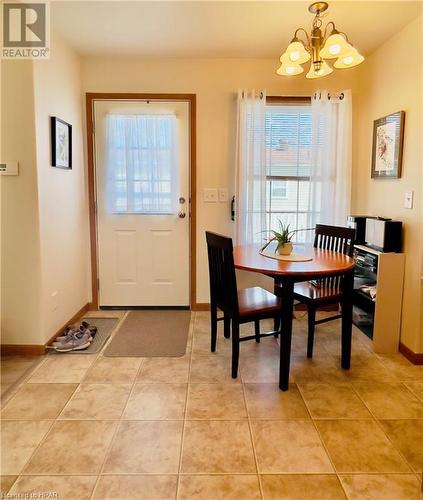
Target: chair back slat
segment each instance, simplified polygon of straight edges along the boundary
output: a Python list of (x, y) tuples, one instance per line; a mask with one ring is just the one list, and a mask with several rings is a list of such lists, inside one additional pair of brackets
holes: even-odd
[[(354, 246), (354, 229), (342, 227), (317, 224), (315, 230), (314, 247), (342, 253), (351, 257), (353, 256)], [(329, 293), (335, 292), (340, 287), (341, 281), (341, 276), (331, 276), (319, 280), (320, 287), (326, 287)]]
[(233, 248), (232, 239), (218, 234), (207, 231), (206, 236), (209, 266), (210, 294), (211, 303), (216, 306), (224, 312), (229, 314), (233, 317), (238, 315), (238, 299), (236, 278), (233, 254)]

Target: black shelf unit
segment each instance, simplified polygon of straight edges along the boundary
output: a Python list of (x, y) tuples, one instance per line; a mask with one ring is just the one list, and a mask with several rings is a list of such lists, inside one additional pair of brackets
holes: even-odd
[(359, 286), (366, 283), (371, 284), (377, 284), (377, 276), (378, 256), (370, 252), (360, 249), (361, 250), (356, 249), (354, 255), (356, 263), (354, 282), (353, 305), (371, 316), (371, 324), (355, 321), (353, 317), (353, 323), (367, 336), (372, 339), (373, 337), (375, 307), (375, 303), (369, 295), (359, 289)]
[[(353, 301), (354, 306), (353, 317), (354, 324), (371, 340), (371, 347), (375, 352), (384, 353), (394, 353), (398, 351), (401, 327), (401, 316), (405, 257), (404, 253), (388, 252), (382, 252), (364, 245), (354, 244), (356, 262)], [(371, 284), (377, 286), (377, 294), (374, 301), (370, 296), (359, 289), (360, 285)], [(369, 316), (365, 317), (366, 311)]]

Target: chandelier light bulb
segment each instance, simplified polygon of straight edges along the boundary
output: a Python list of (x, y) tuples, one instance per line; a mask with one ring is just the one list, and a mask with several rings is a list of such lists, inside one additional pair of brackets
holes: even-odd
[(303, 67), (301, 65), (284, 61), (277, 71), (275, 72), (279, 75), (284, 76), (292, 76), (300, 74), (304, 71)]
[(289, 57), (291, 61), (296, 62), (300, 59), (300, 55), (299, 51), (294, 51), (290, 53)]
[(297, 64), (302, 64), (310, 60), (310, 55), (304, 46), (304, 44), (294, 38), (288, 46), (285, 52), (281, 58), (281, 61), (283, 64), (283, 60), (286, 56), (291, 62), (295, 62)]
[(342, 48), (340, 44), (334, 44), (329, 47), (329, 51), (332, 55), (336, 56), (340, 53)]
[(351, 50), (351, 51), (342, 57), (341, 57), (334, 63), (334, 67), (338, 69), (345, 69), (350, 68), (356, 66), (360, 64), (364, 61), (364, 57), (355, 49)]
[(347, 41), (343, 35), (339, 33), (334, 30), (334, 31), (327, 39), (323, 47), (320, 51), (320, 57), (327, 59), (336, 58), (342, 57), (348, 53), (351, 49), (351, 45)]

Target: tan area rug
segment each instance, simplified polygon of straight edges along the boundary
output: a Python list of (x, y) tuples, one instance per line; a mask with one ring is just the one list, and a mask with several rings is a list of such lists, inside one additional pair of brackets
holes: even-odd
[(186, 350), (191, 315), (190, 311), (182, 310), (142, 310), (138, 311), (130, 311), (128, 315), (104, 352), (104, 356), (111, 357), (180, 357), (184, 355)]

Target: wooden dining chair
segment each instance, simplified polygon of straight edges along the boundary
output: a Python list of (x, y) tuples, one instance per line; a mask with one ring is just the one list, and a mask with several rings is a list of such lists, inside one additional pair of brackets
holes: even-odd
[[(217, 328), (217, 321), (224, 320), (224, 336), (230, 338), (230, 326), (232, 322), (232, 377), (237, 378), (239, 359), (239, 344), (244, 341), (253, 340), (260, 342), (261, 337), (272, 336), (277, 332), (260, 333), (259, 320), (271, 318), (275, 319), (280, 317), (281, 311), (280, 299), (270, 292), (260, 287), (249, 288), (238, 291), (233, 255), (233, 244), (230, 238), (207, 231), (206, 236), (208, 253), (210, 286), (211, 330), (211, 351), (216, 352)], [(239, 337), (240, 324), (255, 322), (255, 331), (254, 335)], [(223, 316), (218, 318), (217, 313), (218, 309), (223, 312)]]
[[(300, 302), (306, 304), (308, 315), (308, 330), (307, 357), (311, 359), (313, 352), (315, 325), (341, 318), (341, 314), (333, 315), (316, 321), (316, 310), (320, 307), (337, 304), (342, 304), (341, 280), (343, 276), (329, 276), (310, 282), (302, 282), (294, 284), (294, 298)], [(352, 257), (354, 249), (354, 237), (355, 233), (354, 229), (342, 227), (317, 224), (315, 230), (314, 247), (332, 251), (339, 252)]]

